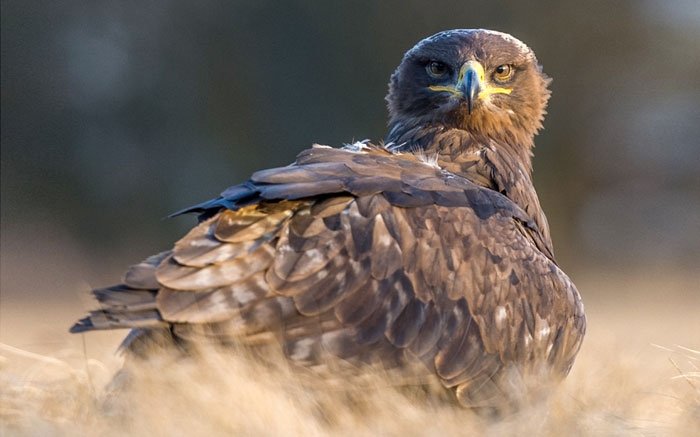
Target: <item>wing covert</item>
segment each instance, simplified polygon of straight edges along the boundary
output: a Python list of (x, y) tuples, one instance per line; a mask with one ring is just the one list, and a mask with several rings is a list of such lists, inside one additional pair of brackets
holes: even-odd
[(503, 196), (408, 155), (394, 155), (383, 149), (369, 148), (360, 152), (316, 147), (302, 153), (295, 165), (255, 173), (248, 183), (231, 188), (202, 210), (204, 220), (158, 260), (135, 265), (127, 276), (132, 286), (158, 287), (150, 311), (158, 310), (158, 324), (171, 323), (176, 334), (188, 339), (200, 332), (211, 338), (257, 343), (262, 339), (281, 341), (290, 358), (305, 365), (319, 363), (329, 354), (353, 362), (422, 363), (466, 399), (474, 399), (476, 391), (499, 391), (494, 376), (513, 363), (550, 361), (568, 371), (581, 337), (567, 338), (567, 332), (583, 329), (582, 309), (576, 305), (577, 291), (551, 258), (551, 251), (526, 213)]

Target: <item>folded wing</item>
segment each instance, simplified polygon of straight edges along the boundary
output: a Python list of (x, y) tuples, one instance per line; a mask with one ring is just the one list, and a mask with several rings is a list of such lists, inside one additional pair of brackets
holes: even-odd
[(494, 376), (513, 363), (548, 363), (564, 375), (569, 370), (585, 328), (578, 292), (553, 261), (550, 248), (530, 218), (506, 197), (442, 170), (411, 155), (397, 155), (378, 147), (367, 146), (350, 150), (316, 147), (303, 152), (292, 166), (258, 172), (246, 183), (228, 189), (218, 198), (184, 211), (201, 213), (202, 221), (170, 250), (134, 266), (127, 273), (123, 284), (94, 292), (102, 307), (74, 326), (73, 332), (95, 329), (169, 327), (181, 338), (206, 337), (252, 343), (280, 341), (290, 359), (307, 366), (321, 362), (328, 354), (354, 362), (378, 362), (394, 365), (408, 359), (421, 361), (466, 403), (494, 396), (501, 387)]

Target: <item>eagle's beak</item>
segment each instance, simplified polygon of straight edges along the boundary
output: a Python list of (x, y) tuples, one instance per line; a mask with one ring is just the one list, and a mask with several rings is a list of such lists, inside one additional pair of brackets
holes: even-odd
[(458, 87), (467, 101), (468, 111), (471, 114), (474, 103), (482, 89), (484, 78), (484, 68), (478, 61), (469, 61), (462, 66), (459, 73)]

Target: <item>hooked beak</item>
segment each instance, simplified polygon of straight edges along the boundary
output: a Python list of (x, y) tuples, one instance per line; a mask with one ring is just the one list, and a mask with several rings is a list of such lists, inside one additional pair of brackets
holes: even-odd
[(459, 75), (458, 87), (466, 100), (469, 114), (472, 112), (473, 106), (481, 91), (484, 74), (484, 70), (480, 63), (473, 61), (469, 61), (462, 66)]

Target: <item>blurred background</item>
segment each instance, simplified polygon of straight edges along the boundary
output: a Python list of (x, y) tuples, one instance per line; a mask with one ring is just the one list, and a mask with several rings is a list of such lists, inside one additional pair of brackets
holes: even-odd
[[(517, 2), (497, 1), (351, 1), (120, 1), (2, 1), (2, 96), (0, 341), (35, 350), (63, 346), (69, 322), (92, 305), (86, 290), (118, 280), (125, 266), (167, 248), (195, 222), (194, 218), (163, 219), (171, 212), (211, 197), (262, 167), (285, 165), (312, 142), (335, 145), (362, 139), (382, 139), (386, 126), (385, 95), (389, 76), (406, 50), (423, 37), (448, 28), (490, 28), (511, 33), (532, 47), (554, 83), (545, 129), (536, 140), (535, 182), (551, 225), (559, 263), (576, 280), (588, 304), (605, 306), (607, 278), (613, 278), (620, 295), (638, 299), (633, 288), (650, 280), (684, 285), (673, 287), (683, 305), (667, 307), (670, 316), (681, 308), (698, 310), (700, 258), (700, 7), (696, 0), (560, 1)], [(653, 286), (646, 300), (662, 306), (671, 291)]]

